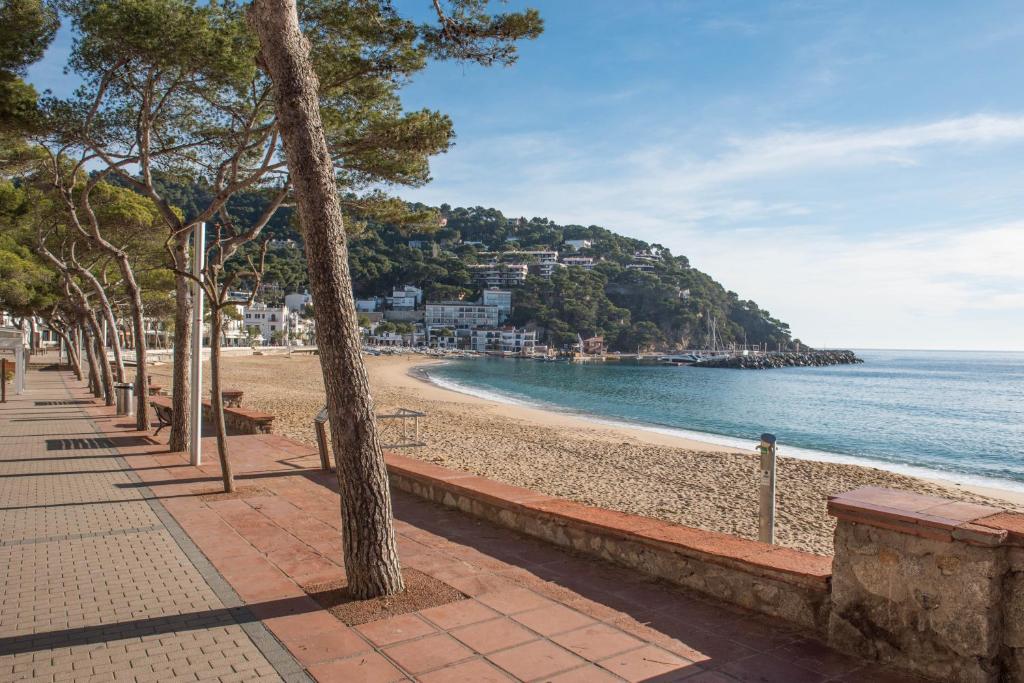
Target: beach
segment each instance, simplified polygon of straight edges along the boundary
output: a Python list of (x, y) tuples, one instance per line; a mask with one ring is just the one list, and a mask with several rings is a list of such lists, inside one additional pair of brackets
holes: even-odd
[[(576, 415), (484, 399), (440, 387), (426, 380), (421, 369), (435, 361), (416, 354), (365, 357), (377, 414), (408, 408), (428, 414), (420, 420), (420, 436), (426, 446), (399, 449), (402, 454), (510, 484), (597, 506), (751, 538), (757, 537), (758, 459), (752, 440), (748, 451), (627, 426), (605, 424)], [(827, 497), (862, 486), (880, 486), (1011, 508), (1024, 508), (1024, 494), (913, 477), (875, 468), (786, 457), (784, 447), (778, 460), (776, 538), (778, 544), (831, 555), (833, 523), (826, 511)], [(224, 386), (245, 392), (242, 406), (275, 414), (274, 432), (314, 445), (312, 419), (325, 402), (318, 356), (274, 354), (224, 357)], [(402, 443), (401, 427), (394, 421), (381, 421), (383, 443)], [(169, 386), (169, 365), (153, 366), (154, 382)]]

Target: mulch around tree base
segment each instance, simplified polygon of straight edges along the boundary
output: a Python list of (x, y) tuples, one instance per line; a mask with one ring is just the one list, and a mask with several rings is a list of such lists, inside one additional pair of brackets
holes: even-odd
[(196, 490), (196, 494), (199, 494), (201, 502), (213, 502), (225, 500), (243, 499), (252, 497), (273, 495), (272, 492), (264, 488), (256, 486), (236, 486), (236, 490), (230, 493), (224, 493), (222, 485), (214, 487)]
[(402, 569), (406, 589), (402, 594), (385, 597), (357, 600), (349, 596), (346, 581), (342, 580), (305, 587), (306, 592), (318, 603), (346, 625), (354, 626), (390, 617), (457, 602), (468, 597), (451, 586), (414, 569)]

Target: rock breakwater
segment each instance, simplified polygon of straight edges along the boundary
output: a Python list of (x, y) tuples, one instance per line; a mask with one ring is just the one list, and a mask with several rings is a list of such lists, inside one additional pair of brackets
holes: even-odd
[(766, 369), (787, 367), (822, 366), (863, 363), (862, 359), (858, 358), (851, 350), (829, 350), (827, 351), (773, 352), (762, 354), (738, 355), (712, 360), (705, 361), (695, 364), (700, 367), (748, 369)]

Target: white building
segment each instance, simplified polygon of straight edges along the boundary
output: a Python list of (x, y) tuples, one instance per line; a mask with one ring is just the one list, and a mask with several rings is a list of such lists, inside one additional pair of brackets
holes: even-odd
[(541, 277), (548, 279), (559, 265), (558, 260), (559, 252), (544, 250), (510, 250), (499, 252), (481, 252), (481, 256), (487, 256), (497, 260), (510, 257), (522, 257), (522, 261), (531, 266)]
[(572, 239), (570, 240), (565, 240), (566, 246), (571, 247), (577, 250), (588, 249), (592, 247), (594, 241), (587, 239)]
[(471, 347), (474, 351), (487, 352), (520, 353), (526, 355), (533, 355), (536, 344), (536, 331), (520, 329), (510, 327), (499, 329), (474, 329), (471, 333)]
[(499, 323), (499, 311), (498, 306), (459, 301), (427, 303), (424, 321), (426, 328), (474, 329), (480, 327), (496, 327)]
[(571, 267), (580, 267), (589, 270), (593, 269), (595, 263), (593, 257), (575, 256), (564, 256), (561, 261), (563, 265)]
[(484, 305), (493, 305), (498, 307), (499, 315), (499, 323), (503, 323), (511, 315), (512, 307), (512, 292), (508, 290), (492, 289), (484, 289), (482, 295), (481, 303)]
[(387, 297), (387, 303), (390, 308), (394, 310), (414, 310), (422, 301), (423, 297), (423, 293), (422, 289), (410, 285), (406, 285), (401, 288), (394, 288), (391, 296)]
[(285, 306), (291, 311), (296, 312), (301, 312), (307, 304), (312, 304), (312, 296), (307, 292), (303, 293), (295, 293), (289, 294), (284, 297)]
[(264, 344), (269, 344), (277, 333), (285, 330), (287, 324), (288, 308), (284, 306), (280, 307), (269, 307), (260, 301), (244, 308), (243, 324), (246, 330), (253, 327), (258, 328)]
[(627, 264), (626, 268), (632, 270), (636, 270), (644, 272), (651, 272), (655, 271), (655, 266), (650, 262), (644, 261)]
[(648, 261), (653, 262), (662, 260), (661, 252), (658, 248), (653, 248), (648, 251), (643, 251), (639, 250), (634, 252), (634, 261)]
[(503, 288), (520, 286), (524, 284), (528, 273), (528, 265), (524, 263), (493, 263), (489, 264), (471, 265), (466, 266), (473, 274), (474, 281), (488, 288)]
[[(249, 337), (246, 330), (246, 326), (243, 320), (230, 317), (229, 309), (225, 309), (223, 316), (222, 333), (220, 342), (222, 348), (235, 347), (245, 347), (250, 345)], [(210, 323), (204, 321), (203, 330), (203, 345), (207, 348), (210, 344), (210, 336), (211, 328)], [(243, 308), (239, 306), (235, 310)]]
[(380, 310), (381, 299), (375, 296), (374, 298), (364, 299), (356, 299), (355, 303), (357, 312), (374, 312)]
[(368, 339), (369, 343), (376, 346), (403, 346), (407, 345), (407, 335), (392, 331), (388, 331), (377, 334), (371, 334)]
[(293, 343), (304, 344), (315, 344), (315, 331), (316, 333), (315, 320), (308, 318), (301, 318), (298, 312), (293, 312), (289, 314), (287, 332)]

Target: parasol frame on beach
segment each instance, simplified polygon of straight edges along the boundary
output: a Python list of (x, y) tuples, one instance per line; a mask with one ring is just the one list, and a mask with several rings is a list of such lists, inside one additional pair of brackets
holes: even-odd
[[(395, 443), (383, 443), (381, 448), (390, 449), (425, 447), (427, 442), (420, 440), (419, 418), (427, 417), (427, 413), (399, 407), (395, 412), (387, 414), (380, 414), (376, 416), (378, 420), (401, 420), (401, 440)], [(326, 426), (329, 420), (328, 412), (326, 406), (318, 412), (313, 422), (321, 463), (321, 468), (325, 471), (332, 471), (330, 443), (327, 434)]]

